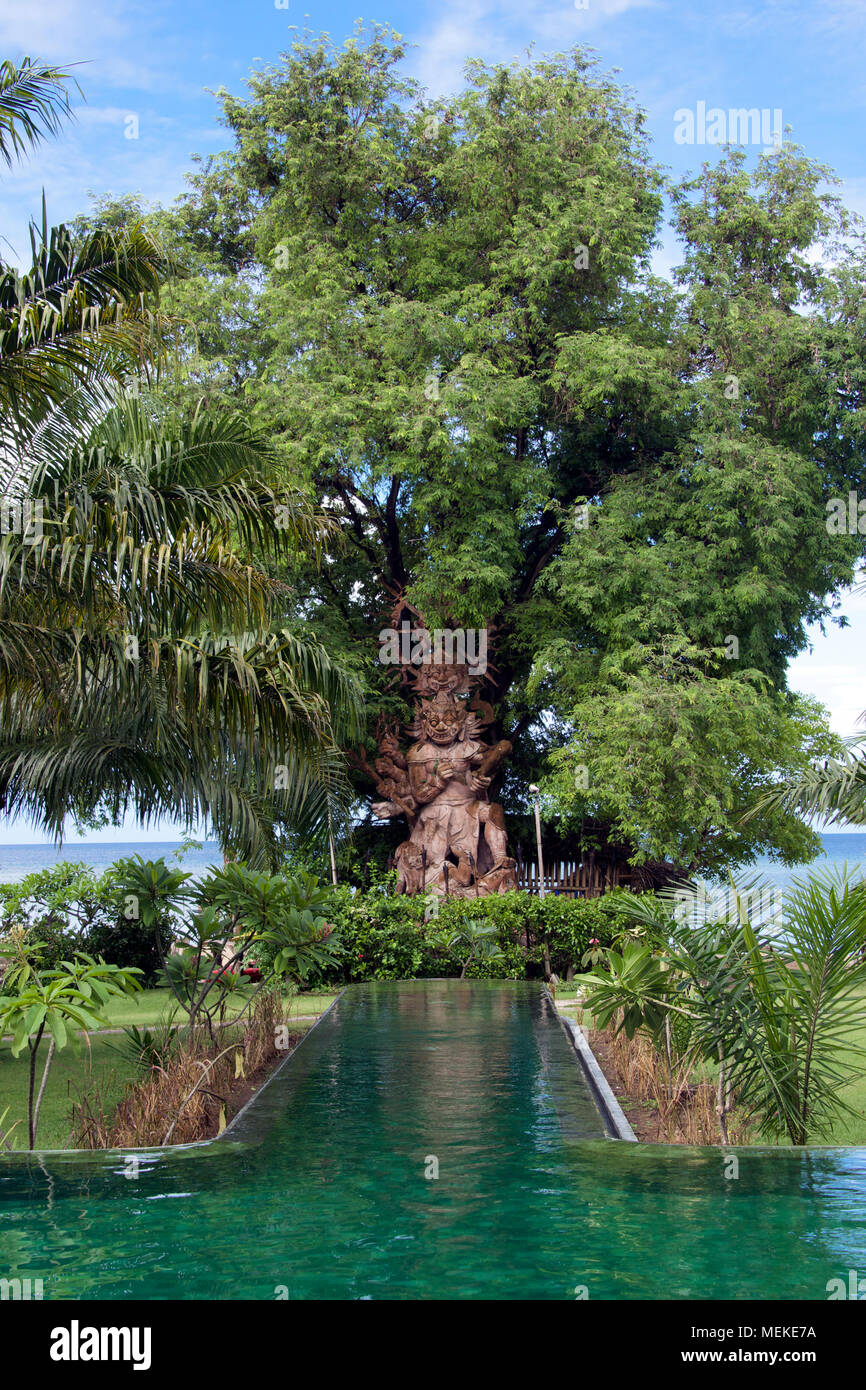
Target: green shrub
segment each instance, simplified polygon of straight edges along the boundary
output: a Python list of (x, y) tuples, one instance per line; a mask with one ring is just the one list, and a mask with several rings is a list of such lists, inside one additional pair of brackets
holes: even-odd
[(155, 931), (159, 930), (164, 953), (168, 952), (171, 942), (171, 931), (167, 924), (161, 922), (155, 929), (147, 930), (137, 921), (125, 919), (122, 912), (117, 912), (113, 919), (96, 924), (86, 936), (86, 949), (89, 954), (102, 958), (108, 963), (127, 969), (135, 968), (142, 971), (142, 984), (149, 988), (157, 982), (161, 974), (161, 961), (155, 938)]
[(77, 950), (87, 950), (89, 932), (111, 912), (104, 889), (90, 867), (81, 862), (61, 861), (54, 865), (27, 875), (17, 883), (0, 884), (0, 937), (12, 932), (23, 932), (28, 943), (41, 943), (40, 964), (45, 969), (56, 968), (60, 960)]
[[(496, 928), (497, 955), (472, 961), (465, 972), (469, 978), (540, 978), (545, 972), (545, 945), (549, 953), (551, 970), (562, 980), (581, 969), (581, 959), (594, 938), (607, 947), (618, 933), (617, 906), (624, 894), (618, 889), (599, 899), (574, 899), (553, 895), (540, 899), (519, 891), (488, 897), (434, 901), (435, 918), (425, 925), (425, 899), (394, 895), (395, 874), (370, 866), (370, 887), (363, 891), (344, 884), (334, 890), (298, 871), (265, 878), (289, 913), (295, 951), (309, 925), (313, 964), (294, 973), (333, 982), (459, 976), (466, 953), (442, 948), (443, 933), (459, 931), (467, 921), (476, 920)], [(135, 889), (141, 916), (128, 920), (124, 907), (142, 864), (120, 860), (99, 878), (84, 864), (60, 864), (13, 885), (0, 885), (0, 936), (13, 925), (25, 925), (32, 938), (50, 943), (42, 963), (47, 969), (75, 949), (83, 949), (119, 967), (140, 969), (148, 985), (158, 976), (160, 967), (154, 928), (158, 929), (165, 948), (182, 927), (178, 895), (209, 901), (216, 887), (237, 876), (241, 887), (261, 878), (238, 865), (214, 872), (197, 889), (186, 884), (188, 876), (159, 863), (168, 887), (179, 891), (151, 905), (143, 889)], [(286, 944), (268, 936), (251, 947), (250, 956), (266, 972)], [(247, 928), (270, 926), (241, 894), (233, 909)], [(326, 937), (317, 930), (325, 920), (334, 933)], [(221, 909), (233, 906), (222, 894)]]
[(335, 890), (328, 920), (334, 928), (339, 962), (326, 977), (330, 980), (344, 982), (378, 979), (394, 979), (424, 977), (437, 973), (432, 947), (428, 946), (423, 920), (425, 903), (421, 899), (390, 895), (381, 889), (363, 893), (342, 885)]
[[(111, 866), (101, 875), (96, 875), (91, 867), (81, 862), (61, 861), (51, 867), (27, 875), (18, 883), (0, 885), (0, 946), (4, 935), (22, 930), (25, 943), (40, 944), (38, 958), (41, 969), (53, 969), (76, 951), (83, 951), (121, 969), (141, 969), (145, 984), (151, 984), (161, 968), (153, 932), (144, 930), (139, 922), (126, 920), (121, 887), (116, 878), (116, 866)], [(170, 939), (169, 928), (164, 926), (162, 936), (166, 949)]]
[(435, 939), (466, 922), (476, 919), (496, 927), (500, 958), (470, 963), (466, 973), (469, 978), (507, 978), (540, 977), (544, 970), (544, 945), (547, 940), (552, 970), (561, 978), (581, 968), (581, 958), (593, 937), (607, 946), (617, 933), (617, 899), (622, 893), (613, 892), (600, 899), (570, 899), (551, 895), (542, 900), (519, 891), (479, 898), (438, 900), (434, 919), (424, 924), (425, 899), (389, 894), (385, 886), (363, 893), (344, 886), (336, 889), (329, 919), (334, 928), (340, 956), (339, 966), (326, 978), (344, 983), (374, 979), (423, 978), (458, 975), (463, 967), (459, 950), (448, 952), (436, 948)]

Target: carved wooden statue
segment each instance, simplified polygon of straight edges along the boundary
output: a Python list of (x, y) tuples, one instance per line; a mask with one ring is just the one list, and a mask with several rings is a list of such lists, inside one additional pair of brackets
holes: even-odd
[(431, 663), (407, 670), (417, 698), (416, 715), (407, 728), (412, 742), (404, 755), (393, 727), (381, 730), (375, 772), (364, 762), (383, 799), (372, 806), (378, 819), (406, 815), (411, 834), (396, 850), (395, 862), (400, 874), (400, 892), (468, 897), (501, 893), (517, 887), (514, 860), (508, 857), (503, 807), (489, 800), (488, 791), (494, 771), (513, 747), (506, 739), (492, 746), (481, 740), (482, 729), (493, 720), (491, 707), (476, 699), (470, 706), (466, 698), (475, 679), (464, 666)]

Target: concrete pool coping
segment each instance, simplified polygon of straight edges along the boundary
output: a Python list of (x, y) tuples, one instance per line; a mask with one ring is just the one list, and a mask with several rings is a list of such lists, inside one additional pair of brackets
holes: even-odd
[(558, 1010), (557, 1014), (573, 1047), (598, 1109), (611, 1132), (611, 1137), (627, 1142), (639, 1142), (604, 1074), (590, 1046), (584, 1028)]

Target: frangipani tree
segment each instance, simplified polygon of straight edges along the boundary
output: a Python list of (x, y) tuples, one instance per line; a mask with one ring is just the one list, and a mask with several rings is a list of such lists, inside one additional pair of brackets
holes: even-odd
[[(26, 950), (22, 948), (6, 973), (0, 998), (0, 1034), (12, 1032), (11, 1052), (17, 1058), (26, 1048), (29, 1053), (28, 1082), (28, 1126), (29, 1148), (35, 1147), (40, 1109), (55, 1052), (63, 1049), (71, 1042), (76, 1028), (87, 1033), (106, 1024), (104, 1007), (112, 998), (131, 993), (140, 988), (136, 978), (141, 972), (136, 969), (124, 969), (80, 952), (70, 961), (62, 961), (57, 969), (43, 971), (38, 964), (38, 950), (28, 944)], [(38, 1090), (36, 1090), (37, 1063), (41, 1045), (47, 1035), (49, 1042)]]

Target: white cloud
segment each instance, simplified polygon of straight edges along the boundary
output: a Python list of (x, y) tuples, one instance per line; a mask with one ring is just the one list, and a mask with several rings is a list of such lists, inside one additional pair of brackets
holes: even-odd
[[(24, 55), (61, 65), (77, 64), (72, 70), (83, 88), (90, 74), (98, 69), (100, 81), (119, 86), (145, 86), (151, 83), (143, 65), (141, 45), (131, 45), (133, 25), (130, 7), (119, 0), (101, 3), (97, 0), (63, 0), (62, 4), (41, 4), (28, 0), (4, 0), (0, 15), (0, 45), (5, 53), (17, 58)], [(140, 25), (142, 16), (140, 9), (135, 16), (135, 26)], [(134, 59), (125, 55), (135, 53)]]
[[(764, 0), (763, 4), (742, 5), (738, 7), (727, 5), (714, 7), (713, 25), (719, 32), (752, 38), (760, 32), (781, 32), (785, 30), (836, 35), (847, 42), (852, 34), (866, 27), (866, 8), (861, 0), (818, 0), (818, 4), (802, 0)], [(690, 19), (705, 25), (706, 19), (699, 9), (694, 9)]]
[(64, 4), (34, 4), (32, 0), (4, 0), (0, 16), (0, 40), (5, 50), (65, 63), (73, 61), (86, 49), (97, 43), (101, 48), (118, 43), (126, 37), (128, 26), (124, 14), (127, 9), (122, 0), (112, 0), (101, 6), (97, 0), (64, 0)]
[(149, 109), (145, 114), (132, 105), (122, 107), (116, 106), (97, 107), (93, 106), (80, 106), (73, 108), (76, 124), (81, 127), (115, 126), (122, 131), (125, 122), (130, 114), (136, 114), (141, 119), (145, 118), (153, 126), (171, 127), (176, 122), (170, 117), (161, 115)]
[(93, 83), (136, 91), (164, 91), (198, 93), (201, 87), (190, 85), (183, 74), (189, 58), (187, 41), (176, 31), (167, 30), (164, 22), (172, 13), (157, 4), (132, 4), (125, 0), (63, 0), (59, 3), (41, 3), (37, 0), (2, 0), (0, 7), (0, 51), (18, 60), (24, 55), (69, 68), (85, 92)]
[(149, 123), (147, 113), (141, 113), (140, 140), (124, 139), (124, 119), (128, 112), (124, 108), (116, 119), (103, 119), (98, 144), (87, 138), (86, 130), (69, 130), (59, 141), (46, 143), (36, 151), (29, 162), (2, 172), (3, 199), (0, 203), (0, 258), (21, 265), (29, 258), (28, 219), (41, 216), (42, 193), (44, 188), (49, 225), (57, 225), (89, 210), (88, 193), (121, 195), (129, 192), (139, 194), (147, 202), (169, 203), (183, 189), (184, 171), (190, 167), (188, 133), (180, 127), (167, 139), (163, 117)]
[[(816, 29), (835, 34), (847, 41), (852, 34), (866, 30), (866, 8), (863, 4), (863, 0), (823, 0), (818, 6), (807, 6), (806, 21), (812, 23)], [(802, 7), (797, 5), (795, 17), (801, 23), (804, 17)], [(793, 7), (789, 3), (787, 7), (790, 13)]]
[(842, 203), (847, 209), (866, 218), (866, 178), (860, 177), (844, 178), (840, 187), (829, 190), (839, 197)]
[(546, 0), (531, 7), (516, 0), (447, 0), (431, 28), (416, 39), (417, 48), (409, 54), (408, 67), (433, 96), (450, 94), (462, 86), (464, 63), (468, 57), (483, 57), (487, 63), (508, 62), (516, 56), (515, 48), (524, 53), (528, 42), (537, 42), (544, 47), (562, 51), (591, 38), (595, 41), (602, 26), (634, 10), (658, 7), (657, 0), (590, 0), (588, 9), (576, 9), (571, 0)]

